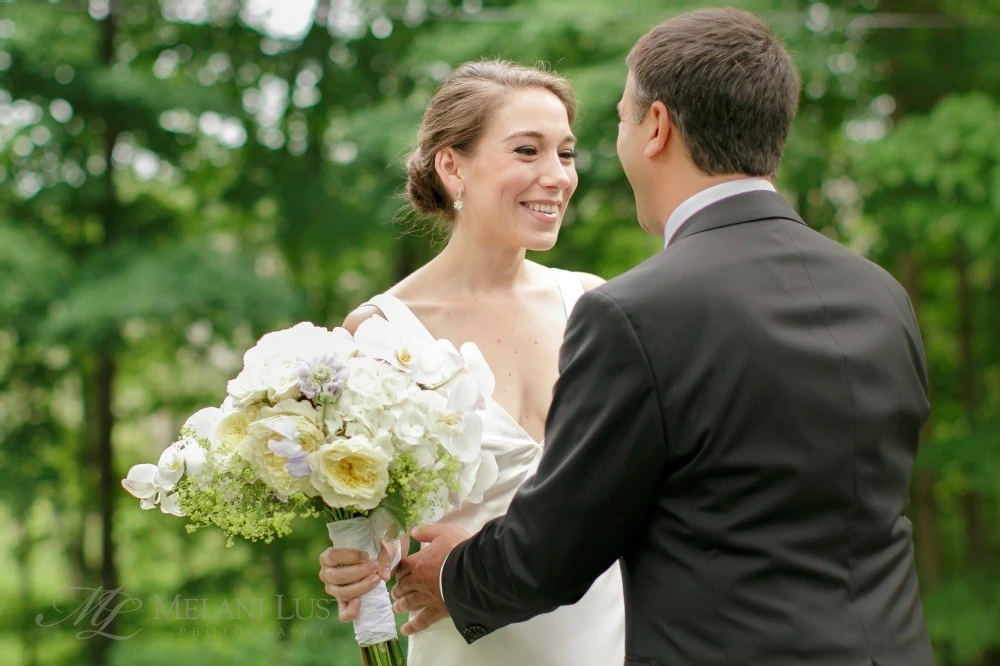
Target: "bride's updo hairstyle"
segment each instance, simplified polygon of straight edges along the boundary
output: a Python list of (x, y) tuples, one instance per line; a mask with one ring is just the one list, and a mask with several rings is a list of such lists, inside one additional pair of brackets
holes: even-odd
[(502, 106), (505, 97), (514, 91), (530, 88), (540, 88), (550, 91), (564, 104), (571, 127), (575, 119), (576, 101), (569, 81), (558, 74), (501, 60), (482, 60), (463, 64), (448, 77), (433, 96), (425, 112), (419, 129), (417, 147), (406, 159), (407, 177), (406, 196), (413, 209), (423, 216), (454, 222), (453, 197), (442, 184), (435, 170), (435, 154), (447, 147), (469, 155), (475, 150), (493, 115)]

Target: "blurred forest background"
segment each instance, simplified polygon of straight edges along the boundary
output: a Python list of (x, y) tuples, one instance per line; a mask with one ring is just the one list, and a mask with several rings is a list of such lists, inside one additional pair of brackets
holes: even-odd
[[(572, 78), (580, 97), (580, 186), (558, 247), (536, 260), (613, 277), (655, 252), (660, 244), (637, 229), (631, 192), (615, 157), (616, 111), (625, 75), (624, 54), (643, 31), (697, 2), (634, 0), (0, 0), (0, 663), (7, 664), (357, 664), (351, 631), (338, 623), (317, 579), (317, 556), (328, 544), (322, 526), (310, 525), (280, 544), (225, 546), (210, 530), (187, 536), (182, 520), (144, 511), (118, 485), (130, 465), (155, 459), (189, 411), (219, 401), (245, 350), (262, 332), (305, 319), (334, 326), (349, 309), (418, 266), (435, 250), (427, 235), (409, 233), (401, 211), (402, 161), (434, 87), (462, 60), (499, 55), (530, 65), (543, 60)], [(764, 15), (790, 46), (804, 77), (803, 101), (777, 184), (812, 226), (887, 267), (909, 290), (923, 331), (930, 368), (933, 409), (914, 479), (910, 509), (928, 625), (942, 666), (1000, 666), (1000, 341), (1000, 60), (1000, 0), (756, 0), (733, 3)], [(89, 588), (118, 589), (143, 603), (141, 608), (116, 598), (103, 615), (85, 607)], [(80, 634), (98, 629), (129, 640)]]

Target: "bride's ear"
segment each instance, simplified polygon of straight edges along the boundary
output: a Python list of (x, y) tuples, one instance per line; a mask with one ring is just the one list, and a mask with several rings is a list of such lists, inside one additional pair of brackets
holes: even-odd
[(461, 190), (462, 184), (461, 172), (457, 158), (456, 151), (449, 146), (438, 151), (435, 156), (434, 165), (439, 178), (446, 189), (454, 195)]
[(644, 153), (647, 158), (654, 158), (666, 148), (674, 130), (672, 119), (668, 109), (662, 101), (654, 101), (646, 115), (650, 120)]

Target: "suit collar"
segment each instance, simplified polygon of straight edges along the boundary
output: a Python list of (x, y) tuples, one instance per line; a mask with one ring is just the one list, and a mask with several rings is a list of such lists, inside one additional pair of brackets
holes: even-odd
[(708, 206), (692, 216), (673, 236), (667, 244), (669, 246), (689, 236), (724, 227), (767, 219), (785, 219), (805, 225), (802, 219), (779, 193), (766, 191), (754, 191), (726, 198)]

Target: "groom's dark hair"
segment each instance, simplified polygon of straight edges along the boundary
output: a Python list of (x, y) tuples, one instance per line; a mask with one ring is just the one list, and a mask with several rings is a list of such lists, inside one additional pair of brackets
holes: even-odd
[(655, 27), (639, 40), (628, 55), (627, 63), (633, 78), (633, 104), (636, 122), (640, 122), (654, 101), (661, 101), (667, 108), (697, 167), (708, 175), (735, 174), (770, 176), (776, 172), (793, 119), (797, 111), (801, 82), (792, 58), (764, 21), (754, 15), (735, 8), (699, 10), (682, 14)]

